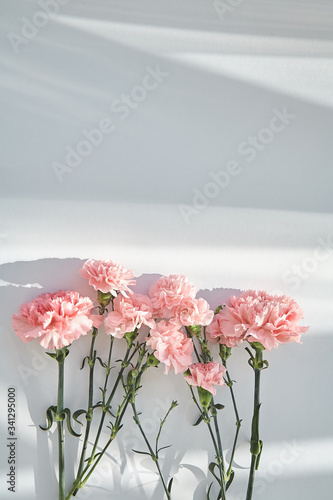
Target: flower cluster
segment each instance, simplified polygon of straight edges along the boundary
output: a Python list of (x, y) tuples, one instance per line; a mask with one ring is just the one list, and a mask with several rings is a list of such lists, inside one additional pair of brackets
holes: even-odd
[(212, 321), (214, 313), (209, 309), (209, 305), (203, 298), (196, 299), (197, 290), (188, 280), (184, 275), (170, 275), (169, 277), (163, 276), (150, 288), (149, 293), (153, 306), (155, 317), (160, 318), (171, 319), (173, 323), (179, 326), (207, 325)]
[[(122, 419), (128, 406), (132, 406), (135, 421), (142, 433), (150, 455), (157, 467), (167, 498), (171, 499), (171, 479), (167, 486), (158, 463), (158, 441), (163, 424), (171, 409), (178, 404), (174, 401), (161, 423), (156, 440), (155, 453), (144, 433), (135, 404), (135, 399), (141, 386), (143, 373), (149, 368), (164, 364), (164, 373), (184, 374), (183, 378), (188, 385), (199, 415), (198, 424), (203, 421), (208, 425), (216, 461), (210, 463), (209, 468), (217, 482), (218, 498), (225, 500), (225, 493), (235, 476), (232, 468), (241, 420), (238, 415), (232, 380), (227, 369), (227, 361), (232, 349), (247, 341), (250, 355), (249, 363), (255, 373), (255, 391), (250, 452), (252, 456), (246, 499), (251, 500), (254, 476), (263, 443), (259, 438), (259, 391), (260, 371), (268, 366), (267, 360), (263, 359), (263, 352), (284, 343), (297, 342), (309, 328), (298, 325), (304, 314), (291, 297), (272, 295), (264, 291), (251, 290), (230, 298), (230, 304), (219, 306), (214, 314), (206, 300), (198, 298), (195, 286), (183, 275), (161, 276), (151, 287), (147, 296), (132, 290), (136, 283), (133, 272), (110, 260), (88, 260), (79, 271), (97, 293), (98, 315), (93, 314), (94, 304), (90, 298), (80, 296), (78, 292), (62, 290), (54, 293), (45, 293), (21, 307), (12, 320), (13, 328), (22, 341), (29, 342), (35, 339), (46, 349), (55, 349), (56, 353), (47, 353), (58, 362), (58, 405), (51, 405), (46, 412), (48, 424), (44, 430), (50, 429), (54, 414), (58, 429), (59, 457), (64, 457), (64, 429), (63, 422), (66, 417), (68, 431), (75, 436), (80, 436), (72, 429), (70, 408), (63, 408), (64, 394), (64, 362), (73, 341), (92, 331), (89, 356), (84, 357), (82, 368), (87, 358), (89, 366), (88, 403), (87, 409), (78, 409), (73, 415), (75, 422), (81, 414), (86, 414), (86, 425), (78, 471), (69, 494), (65, 495), (65, 474), (64, 459), (59, 460), (59, 499), (71, 499), (83, 487), (99, 460), (122, 427)], [(215, 402), (216, 387), (228, 384), (236, 419), (236, 431), (229, 468), (224, 470), (223, 452), (217, 414), (225, 406)], [(127, 340), (127, 350), (122, 360), (116, 359), (113, 363), (122, 362), (112, 388), (110, 385), (114, 338)], [(97, 354), (95, 339), (102, 324), (110, 343), (107, 363)], [(94, 398), (94, 370), (97, 359), (105, 372), (104, 388), (99, 388), (98, 399)], [(87, 450), (90, 445), (94, 410), (100, 406), (103, 410), (89, 460)], [(113, 416), (110, 422), (111, 435), (107, 445), (97, 454), (106, 414)], [(124, 394), (116, 415), (111, 412), (112, 400), (122, 386)], [(209, 343), (220, 343), (220, 362), (216, 362)], [(210, 483), (207, 499), (212, 487)]]

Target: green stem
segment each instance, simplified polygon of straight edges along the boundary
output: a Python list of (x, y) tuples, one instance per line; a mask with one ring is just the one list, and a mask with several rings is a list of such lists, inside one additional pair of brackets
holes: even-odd
[(93, 403), (93, 392), (94, 372), (96, 356), (96, 351), (94, 351), (94, 346), (98, 330), (94, 329), (92, 333), (92, 337), (91, 342), (89, 360), (89, 387), (88, 404), (86, 426), (85, 435), (77, 474), (76, 478), (80, 477), (84, 468), (84, 464), (90, 431), (91, 425), (91, 421), (92, 415), (91, 415)]
[[(149, 442), (141, 425), (140, 419), (136, 409), (135, 402), (131, 400), (131, 404), (134, 416), (135, 423), (137, 424), (149, 451), (152, 459), (154, 461), (160, 477), (165, 493), (168, 500), (171, 500), (171, 495), (168, 489), (166, 484), (159, 464), (158, 455), (158, 451), (157, 449), (159, 436), (161, 435), (159, 431), (156, 442), (156, 448), (155, 453)], [(161, 431), (161, 425), (160, 428)]]
[(106, 368), (106, 374), (103, 391), (103, 404), (105, 401), (105, 396), (107, 388), (108, 382), (109, 377), (111, 369), (111, 362), (113, 347), (114, 338), (111, 334), (110, 339), (110, 345), (109, 349), (108, 360)]
[(254, 483), (255, 473), (258, 463), (258, 458), (260, 453), (261, 445), (259, 438), (259, 420), (260, 398), (260, 375), (262, 367), (262, 350), (256, 350), (256, 356), (254, 362), (253, 367), (255, 374), (254, 401), (254, 410), (252, 423), (251, 444), (251, 462), (246, 499), (246, 500), (250, 500), (252, 499)]
[[(107, 443), (101, 452), (98, 457), (94, 462), (88, 473), (80, 482), (78, 488), (82, 488), (86, 483), (111, 443), (116, 437), (121, 425), (122, 420), (125, 414), (127, 407), (130, 402), (132, 397), (132, 393), (130, 392), (126, 394), (126, 395), (123, 401), (118, 410), (117, 416), (115, 421), (111, 435)], [(91, 462), (89, 462), (83, 472), (82, 477), (88, 470), (91, 465)], [(130, 348), (129, 346), (126, 352), (129, 352)], [(70, 496), (66, 499), (69, 500)]]
[(109, 355), (109, 359), (107, 367), (106, 376), (104, 387), (103, 396), (103, 411), (100, 422), (95, 441), (92, 451), (91, 455), (90, 464), (94, 459), (94, 458), (100, 437), (103, 427), (105, 418), (109, 408), (122, 376), (124, 369), (128, 366), (127, 363), (129, 354), (131, 347), (128, 347), (123, 361), (122, 366), (119, 372), (112, 391), (106, 403), (105, 402), (105, 392), (107, 388), (107, 383), (110, 371), (110, 367), (109, 363), (111, 359), (112, 347), (113, 343), (111, 343), (110, 348)]
[(236, 419), (236, 427), (237, 427), (234, 440), (231, 456), (229, 466), (227, 472), (227, 478), (229, 478), (232, 468), (235, 453), (239, 434), (241, 425), (241, 420), (240, 420), (233, 388), (233, 382), (229, 374), (228, 370), (227, 369), (226, 374), (226, 375), (231, 396), (235, 415)]
[[(59, 500), (65, 500), (65, 467), (64, 444), (64, 428), (63, 423), (65, 421), (61, 420), (57, 422), (58, 439), (59, 465)], [(60, 362), (58, 359), (58, 384), (57, 407), (57, 415), (62, 414), (64, 407), (64, 357)]]
[[(193, 400), (199, 410), (200, 413), (208, 428), (213, 444), (216, 456), (220, 477), (220, 492), (219, 494), (221, 499), (224, 500), (226, 499), (225, 483), (224, 470), (224, 461), (221, 442), (220, 435), (217, 422), (216, 415), (214, 417), (214, 424), (217, 436), (217, 442), (215, 437), (210, 423), (210, 419), (206, 411), (202, 410), (194, 394), (193, 388), (189, 385)], [(213, 405), (213, 399), (212, 402)]]
[[(226, 498), (225, 481), (225, 473), (224, 475), (225, 467), (223, 453), (221, 438), (218, 423), (217, 416), (214, 412), (213, 417), (215, 431), (217, 438), (217, 446), (218, 454), (217, 459), (220, 473), (221, 485), (221, 499), (223, 500)], [(212, 403), (210, 404), (214, 405), (214, 400), (212, 397)]]
[[(68, 500), (73, 496), (75, 496), (78, 490), (84, 486), (104, 454), (108, 447), (115, 438), (124, 415), (129, 401), (129, 397), (125, 398), (119, 409), (114, 426), (114, 429), (118, 429), (116, 432), (111, 435), (106, 445), (96, 460), (95, 457), (96, 451), (99, 441), (106, 415), (110, 407), (113, 398), (120, 381), (121, 381), (123, 372), (139, 348), (141, 346), (136, 346), (133, 352), (129, 358), (129, 355), (132, 345), (128, 346), (125, 355), (121, 368), (119, 372), (112, 391), (106, 403), (105, 402), (105, 394), (107, 387), (107, 381), (109, 376), (113, 341), (111, 341), (109, 352), (108, 363), (106, 373), (106, 381), (104, 385), (103, 398), (103, 411), (91, 455), (86, 466), (81, 473), (76, 479), (69, 494), (67, 495), (66, 500)], [(84, 476), (88, 471), (88, 475)]]

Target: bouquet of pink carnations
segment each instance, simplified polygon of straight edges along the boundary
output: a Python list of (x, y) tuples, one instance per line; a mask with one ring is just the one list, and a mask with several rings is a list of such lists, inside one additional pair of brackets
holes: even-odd
[[(151, 287), (148, 296), (136, 293), (133, 272), (110, 260), (88, 260), (79, 272), (97, 292), (95, 307), (90, 298), (81, 296), (75, 291), (62, 291), (42, 294), (31, 302), (21, 305), (19, 312), (13, 316), (13, 328), (22, 341), (27, 342), (37, 339), (48, 355), (58, 362), (58, 387), (56, 403), (46, 410), (46, 426), (39, 426), (47, 432), (56, 421), (58, 438), (59, 500), (69, 500), (85, 485), (114, 440), (120, 439), (125, 415), (130, 410), (146, 446), (146, 451), (132, 450), (150, 456), (154, 463), (167, 499), (172, 499), (173, 478), (164, 476), (160, 461), (160, 452), (167, 446), (159, 447), (162, 430), (169, 414), (179, 403), (173, 400), (161, 423), (154, 443), (150, 442), (141, 424), (136, 399), (142, 385), (144, 372), (163, 363), (167, 375), (172, 369), (177, 374), (182, 374), (197, 414), (193, 420), (198, 429), (201, 422), (206, 425), (211, 444), (209, 470), (212, 480), (207, 483), (206, 499), (225, 500), (235, 476), (233, 464), (242, 420), (239, 416), (233, 384), (227, 365), (232, 349), (244, 344), (249, 356), (249, 363), (254, 373), (254, 402), (250, 442), (251, 463), (245, 500), (252, 500), (255, 472), (258, 468), (263, 445), (259, 432), (260, 396), (260, 372), (269, 366), (264, 354), (281, 343), (300, 342), (300, 336), (309, 328), (298, 325), (303, 315), (297, 303), (290, 297), (271, 295), (263, 291), (246, 291), (238, 297), (232, 296), (228, 305), (222, 304), (213, 312), (206, 300), (197, 297), (197, 289), (182, 275), (161, 276)], [(74, 410), (64, 406), (65, 364), (72, 342), (89, 333), (91, 337), (89, 353), (83, 359), (81, 369), (88, 365), (87, 403), (85, 408)], [(236, 426), (230, 460), (226, 463), (223, 452), (223, 441), (220, 430), (220, 411), (225, 407), (214, 400), (217, 386), (227, 386), (230, 392)], [(75, 477), (67, 489), (65, 482), (66, 432), (82, 439)], [(109, 339), (108, 355), (97, 353), (96, 338), (102, 328)], [(126, 350), (122, 360), (114, 360), (114, 342), (126, 342)], [(104, 386), (96, 389), (94, 379), (97, 364), (104, 373)], [(123, 395), (114, 409), (115, 394), (120, 391)], [(102, 442), (102, 432), (109, 431), (107, 442)], [(211, 353), (217, 351), (213, 344), (218, 344), (218, 361)], [(83, 429), (81, 434), (73, 429), (79, 423)]]

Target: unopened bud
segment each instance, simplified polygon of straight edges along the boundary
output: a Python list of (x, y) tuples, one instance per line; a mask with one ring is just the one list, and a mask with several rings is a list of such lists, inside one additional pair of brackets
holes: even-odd
[(112, 297), (112, 294), (109, 292), (105, 293), (100, 290), (98, 290), (98, 292), (97, 299), (100, 305), (104, 308), (108, 306), (111, 301)]
[(211, 403), (212, 397), (212, 393), (211, 393), (205, 389), (199, 386), (197, 388), (200, 402), (205, 412), (206, 411), (208, 410)]

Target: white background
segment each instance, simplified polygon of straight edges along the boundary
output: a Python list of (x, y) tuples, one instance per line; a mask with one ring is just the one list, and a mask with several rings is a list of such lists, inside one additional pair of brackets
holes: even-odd
[[(333, 84), (333, 8), (329, 1), (224, 1), (229, 8), (224, 15), (209, 1), (70, 0), (27, 40), (13, 47), (13, 34), (21, 35), (27, 21), (37, 20), (41, 5), (31, 0), (1, 0), (1, 146), (1, 215), (0, 226), (1, 334), (4, 344), (1, 363), (1, 499), (15, 497), (6, 488), (6, 389), (14, 384), (18, 393), (18, 478), (16, 499), (56, 499), (56, 477), (50, 457), (57, 440), (39, 431), (46, 407), (55, 402), (56, 365), (36, 343), (22, 344), (11, 329), (11, 317), (20, 305), (44, 291), (71, 288), (95, 296), (77, 272), (85, 258), (111, 258), (134, 270), (141, 290), (146, 292), (158, 274), (185, 273), (214, 307), (242, 289), (261, 288), (293, 295), (305, 312), (304, 324), (311, 326), (301, 345), (287, 345), (267, 354), (271, 367), (263, 373), (261, 426), (264, 448), (254, 499), (259, 500), (332, 498), (333, 449), (331, 380), (332, 372), (333, 171), (332, 166)], [(166, 425), (163, 444), (173, 443), (163, 462), (166, 472), (174, 475), (174, 499), (204, 499), (208, 459), (206, 429), (190, 428), (196, 416), (185, 385), (159, 368), (159, 377), (147, 377), (138, 403), (152, 438), (159, 420), (172, 398), (181, 402)], [(162, 499), (162, 493), (150, 462), (131, 453), (132, 446), (144, 449), (129, 415), (124, 435), (103, 463), (102, 472), (76, 498)], [(239, 467), (246, 467), (252, 399), (252, 373), (242, 348), (231, 359), (243, 425), (236, 458)], [(59, 180), (54, 171), (54, 162), (65, 164), (66, 147), (74, 148), (106, 117), (114, 122), (114, 131)], [(67, 376), (66, 401), (74, 409), (84, 406), (86, 375), (77, 370), (90, 342), (85, 338), (73, 345)], [(115, 106), (124, 94), (137, 93), (148, 71), (158, 66), (166, 76), (123, 118)], [(275, 132), (252, 158), (243, 152), (250, 137), (264, 137), (275, 113), (284, 109), (293, 116), (280, 132)], [(223, 187), (211, 187), (212, 173), (226, 172), (229, 161), (237, 162), (238, 170)], [(247, 469), (239, 469), (229, 496), (230, 500), (244, 499)], [(232, 413), (227, 407), (221, 415), (226, 449), (230, 447), (234, 424)], [(72, 478), (77, 442), (73, 437), (68, 450), (68, 483)], [(220, 390), (219, 399), (230, 407), (227, 390)], [(102, 353), (107, 339), (99, 338)], [(184, 204), (191, 213), (184, 219)]]

